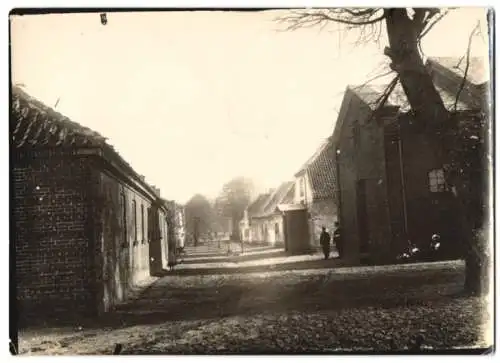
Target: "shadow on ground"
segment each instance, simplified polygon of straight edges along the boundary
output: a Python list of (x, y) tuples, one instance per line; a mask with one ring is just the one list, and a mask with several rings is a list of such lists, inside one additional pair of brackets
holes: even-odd
[(414, 276), (415, 273), (402, 276), (382, 276), (365, 279), (326, 281), (324, 276), (317, 276), (306, 281), (287, 286), (278, 286), (272, 281), (261, 281), (251, 284), (238, 284), (233, 281), (219, 286), (189, 288), (160, 286), (154, 286), (141, 298), (116, 312), (114, 323), (120, 323), (124, 325), (153, 324), (164, 321), (210, 319), (263, 313), (303, 311), (315, 312), (348, 308), (360, 308), (364, 307), (383, 308), (403, 307), (414, 305), (425, 305), (436, 306), (456, 297), (462, 289), (463, 277), (455, 272), (434, 272)]
[[(173, 271), (164, 270), (156, 276), (162, 277), (165, 276), (186, 276), (231, 274), (252, 273), (261, 272), (282, 271), (329, 268), (342, 267), (347, 266), (347, 264), (337, 258), (326, 260), (318, 258), (317, 260), (297, 261), (282, 263), (260, 265), (248, 266), (237, 266), (205, 268), (193, 268), (183, 269), (182, 265)], [(251, 261), (253, 259), (239, 260), (241, 261), (236, 260), (228, 261), (236, 264), (239, 262)], [(258, 258), (254, 258), (261, 261), (262, 257)], [(217, 260), (212, 262), (222, 262)]]
[(159, 280), (150, 287), (136, 300), (118, 307), (115, 311), (100, 318), (98, 322), (84, 319), (51, 322), (50, 326), (74, 326), (110, 328), (155, 324), (171, 321), (185, 321), (205, 319), (218, 319), (226, 317), (279, 312), (283, 313), (299, 311), (319, 312), (351, 308), (371, 307), (375, 309), (380, 308), (405, 307), (413, 305), (424, 305), (436, 307), (453, 299), (462, 291), (464, 277), (463, 268), (448, 268), (444, 269), (403, 271), (384, 274), (367, 275), (349, 279), (331, 278), (332, 272), (324, 272), (300, 277), (283, 275), (262, 278), (252, 276), (240, 279), (237, 275), (193, 276), (167, 276)]
[(272, 258), (283, 257), (287, 256), (285, 251), (273, 251), (271, 252), (251, 254), (246, 255), (226, 256), (215, 256), (212, 258), (200, 258), (199, 260), (197, 255), (196, 258), (191, 260), (187, 256), (186, 259), (182, 260), (182, 265), (196, 264), (209, 263), (234, 263)]

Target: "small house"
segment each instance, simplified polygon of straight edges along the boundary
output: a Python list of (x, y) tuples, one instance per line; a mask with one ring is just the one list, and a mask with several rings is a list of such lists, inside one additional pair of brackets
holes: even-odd
[(109, 310), (126, 299), (136, 285), (165, 267), (162, 263), (168, 250), (167, 241), (166, 207), (159, 195), (159, 190), (152, 187), (108, 144), (103, 136), (73, 121), (43, 104), (18, 87), (12, 87), (10, 127), (11, 185), (11, 244), (15, 257), (13, 261), (16, 286), (16, 299), (21, 317), (74, 314), (94, 316)]
[(323, 226), (331, 233), (334, 229), (334, 225), (337, 220), (337, 190), (335, 166), (335, 149), (331, 137), (322, 142), (316, 151), (295, 175), (295, 187), (294, 204), (304, 204), (308, 211), (310, 238), (311, 246), (319, 246), (319, 237)]

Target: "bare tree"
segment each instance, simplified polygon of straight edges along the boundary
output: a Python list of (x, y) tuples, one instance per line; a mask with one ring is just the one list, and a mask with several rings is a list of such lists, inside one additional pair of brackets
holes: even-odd
[[(479, 243), (475, 232), (478, 228), (477, 215), (484, 216), (484, 203), (476, 203), (475, 210), (471, 212), (470, 198), (475, 198), (469, 192), (472, 181), (472, 162), (482, 164), (479, 160), (471, 158), (467, 150), (457, 150), (457, 136), (460, 132), (455, 112), (448, 111), (425, 66), (421, 45), (422, 40), (451, 9), (427, 8), (340, 8), (336, 9), (315, 9), (293, 10), (276, 20), (285, 25), (287, 30), (295, 30), (306, 27), (325, 27), (330, 24), (339, 24), (348, 31), (357, 28), (359, 35), (357, 44), (380, 39), (382, 27), (385, 26), (389, 45), (384, 49), (384, 53), (390, 60), (390, 69), (395, 73), (395, 77), (377, 100), (377, 107), (383, 106), (396, 84), (400, 83), (411, 107), (411, 111), (419, 125), (418, 132), (426, 132), (437, 155), (441, 157), (442, 164), (448, 166), (447, 181), (456, 187), (458, 200), (461, 207), (462, 233), (467, 249), (466, 256), (466, 290), (471, 293), (481, 293), (488, 284), (487, 256), (482, 248), (478, 248)], [(490, 117), (484, 115), (477, 120), (478, 125), (484, 124)], [(479, 131), (477, 134), (484, 138), (478, 142), (484, 144), (487, 133)], [(468, 65), (471, 41), (465, 57)], [(483, 160), (487, 157), (483, 146)], [(461, 88), (465, 82), (466, 74)]]
[(230, 218), (232, 225), (231, 232), (235, 240), (240, 240), (239, 221), (243, 218), (243, 214), (245, 209), (249, 203), (255, 187), (253, 182), (251, 179), (243, 177), (236, 177), (224, 184), (220, 193), (216, 200), (216, 208), (221, 216)]

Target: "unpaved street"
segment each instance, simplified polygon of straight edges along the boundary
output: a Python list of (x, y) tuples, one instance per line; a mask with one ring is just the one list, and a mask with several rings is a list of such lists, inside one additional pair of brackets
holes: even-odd
[[(120, 307), (116, 313), (100, 321), (99, 325), (87, 325), (75, 330), (66, 328), (20, 332), (20, 353), (43, 354), (84, 354), (111, 353), (116, 343), (123, 344), (123, 354), (193, 353), (227, 353), (333, 351), (349, 349), (408, 349), (417, 335), (424, 336), (424, 346), (438, 348), (477, 344), (483, 318), (482, 302), (475, 298), (456, 297), (463, 284), (463, 263), (456, 261), (422, 265), (346, 268), (318, 268), (295, 270), (270, 271), (263, 265), (261, 256), (260, 272), (241, 273), (220, 255), (214, 254), (212, 258), (219, 258), (219, 268), (210, 267), (211, 274), (199, 273), (185, 276), (180, 270), (160, 278), (137, 299)], [(335, 265), (335, 260), (318, 262), (318, 255), (309, 263), (314, 267), (319, 263)], [(184, 265), (189, 265), (189, 256)], [(287, 262), (283, 256), (281, 263)]]

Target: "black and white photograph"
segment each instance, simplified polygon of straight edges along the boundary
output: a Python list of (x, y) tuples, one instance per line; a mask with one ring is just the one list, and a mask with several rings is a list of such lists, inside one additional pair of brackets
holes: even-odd
[(9, 14), (9, 300), (10, 354), (18, 356), (143, 355), (363, 355), (494, 354), (494, 237), (494, 9), (479, 6), (413, 7), (357, 7), (247, 8), (236, 5), (230, 8), (13, 8)]

